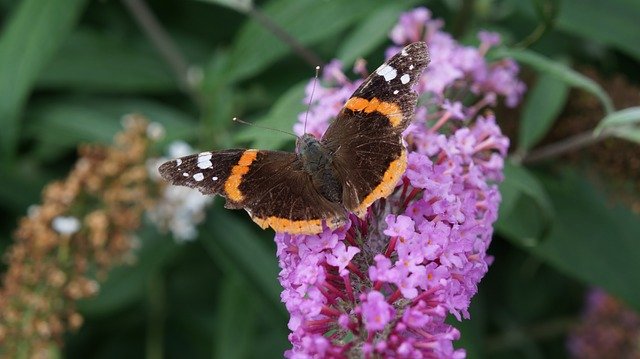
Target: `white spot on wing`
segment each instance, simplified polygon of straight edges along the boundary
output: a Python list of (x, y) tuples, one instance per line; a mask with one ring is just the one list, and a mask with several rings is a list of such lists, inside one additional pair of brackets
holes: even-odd
[(409, 70), (413, 70), (414, 69), (414, 65), (410, 65), (409, 68)]
[(402, 75), (400, 79), (402, 83), (402, 84), (406, 84), (409, 83), (410, 79), (410, 76), (407, 74), (403, 74), (405, 75)]
[(212, 177), (213, 182), (214, 181), (217, 181), (219, 178), (216, 176)]
[(391, 66), (387, 64), (382, 64), (376, 71), (377, 74), (384, 77), (384, 79), (388, 82), (392, 80), (397, 77), (397, 73), (396, 69)]
[(198, 155), (198, 162), (197, 166), (202, 169), (212, 168), (212, 162), (210, 161), (212, 157), (212, 153), (210, 152), (203, 152)]
[(408, 54), (406, 50), (407, 49), (402, 49), (401, 54), (403, 56), (407, 56)]
[(395, 95), (397, 95), (399, 92), (399, 90), (394, 90), (393, 93)]
[(204, 179), (204, 175), (201, 173), (197, 173), (193, 175), (193, 178), (197, 181), (199, 182), (203, 180)]
[(186, 172), (184, 172), (183, 175), (184, 177), (188, 177), (190, 175)]
[(182, 160), (180, 159), (176, 159), (175, 161), (177, 166), (180, 166), (182, 162)]

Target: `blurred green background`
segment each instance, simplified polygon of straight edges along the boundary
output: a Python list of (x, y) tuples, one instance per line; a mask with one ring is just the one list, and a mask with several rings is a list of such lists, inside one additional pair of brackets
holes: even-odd
[[(274, 149), (293, 145), (288, 137), (231, 123), (234, 116), (288, 131), (304, 109), (302, 89), (314, 72), (311, 60), (341, 59), (348, 70), (360, 56), (377, 65), (389, 43), (388, 32), (402, 12), (423, 4), (446, 22), (445, 29), (462, 42), (472, 42), (480, 28), (500, 32), (506, 45), (492, 53), (496, 57), (513, 56), (521, 65), (529, 90), (519, 109), (498, 111), (498, 118), (512, 141), (512, 156), (506, 172), (500, 218), (490, 252), (496, 258), (471, 305), (472, 320), (452, 323), (463, 332), (457, 346), (467, 348), (469, 358), (567, 358), (566, 336), (580, 319), (586, 291), (593, 287), (603, 288), (636, 310), (640, 310), (640, 183), (638, 109), (614, 112), (640, 103), (640, 3), (636, 0), (442, 0), (438, 1), (318, 0), (232, 0), (174, 1), (0, 0), (0, 210), (0, 252), (10, 246), (17, 222), (31, 204), (38, 203), (45, 183), (64, 177), (76, 159), (76, 147), (82, 143), (110, 143), (124, 114), (136, 111), (167, 127), (163, 145), (180, 138), (201, 149), (246, 146)], [(93, 358), (183, 357), (198, 358), (278, 358), (288, 346), (287, 313), (279, 298), (278, 270), (271, 231), (260, 231), (242, 211), (225, 211), (216, 200), (194, 242), (178, 243), (147, 225), (140, 230), (141, 243), (136, 264), (113, 269), (97, 297), (78, 304), (86, 322), (79, 331), (66, 335), (64, 357)], [(597, 125), (621, 129), (578, 150), (539, 159), (529, 157), (538, 147), (591, 133)], [(292, 40), (306, 50), (291, 50)]]

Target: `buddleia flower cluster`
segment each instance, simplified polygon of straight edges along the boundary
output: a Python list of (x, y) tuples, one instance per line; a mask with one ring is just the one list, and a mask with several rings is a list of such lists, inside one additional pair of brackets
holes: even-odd
[[(509, 141), (501, 132), (490, 109), (502, 98), (510, 106), (516, 106), (526, 88), (517, 77), (519, 67), (511, 60), (488, 61), (485, 57), (488, 50), (501, 42), (498, 34), (479, 32), (479, 45), (475, 47), (463, 46), (442, 30), (443, 22), (433, 18), (427, 9), (419, 8), (402, 15), (390, 35), (393, 44), (386, 53), (390, 56), (411, 42), (426, 41), (429, 47), (431, 63), (415, 88), (420, 96), (415, 118), (403, 135), (409, 152), (407, 170), (392, 195), (373, 204), (363, 220), (352, 215), (345, 226), (334, 231), (327, 229), (319, 235), (291, 235), (277, 232), (275, 239), (280, 268), (279, 280), (284, 289), (281, 298), (290, 314), (289, 326), (292, 348), (284, 353), (287, 358), (464, 358), (465, 349), (456, 349), (453, 344), (460, 336), (460, 331), (444, 321), (449, 315), (458, 320), (469, 319), (469, 304), (492, 259), (486, 252), (491, 240), (500, 200), (498, 189)], [(316, 89), (306, 125), (308, 132), (320, 137), (346, 101), (364, 79), (350, 81), (337, 61), (332, 61), (323, 71), (323, 85)], [(363, 62), (358, 62), (353, 70), (364, 78), (367, 74)], [(304, 112), (293, 129), (299, 134), (304, 130)], [(311, 82), (307, 88), (307, 102), (313, 89)]]

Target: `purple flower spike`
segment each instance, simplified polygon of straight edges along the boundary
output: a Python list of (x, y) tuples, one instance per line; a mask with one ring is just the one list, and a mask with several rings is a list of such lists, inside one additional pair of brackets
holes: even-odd
[[(441, 31), (443, 23), (432, 18), (429, 9), (420, 8), (402, 15), (390, 35), (395, 44), (386, 51), (393, 54), (409, 42), (424, 40), (429, 44), (432, 62), (416, 86), (421, 99), (413, 124), (403, 132), (408, 152), (407, 169), (394, 193), (372, 205), (363, 220), (353, 216), (344, 227), (312, 236), (277, 234), (275, 238), (281, 270), (279, 279), (284, 289), (281, 297), (291, 315), (289, 323), (291, 348), (284, 355), (289, 358), (465, 358), (465, 350), (453, 348), (461, 332), (444, 321), (450, 315), (459, 320), (469, 319), (468, 306), (492, 260), (486, 253), (491, 240), (500, 198), (497, 185), (502, 179), (502, 170), (509, 143), (496, 124), (494, 115), (484, 108), (495, 105), (498, 98), (505, 98), (508, 105), (516, 105), (526, 88), (517, 78), (518, 67), (509, 59), (490, 64), (484, 57), (488, 48), (499, 45), (499, 35), (488, 33), (480, 33), (480, 48), (462, 46), (448, 34)], [(341, 72), (339, 63), (333, 62), (325, 70), (324, 84), (319, 86), (309, 112), (307, 130), (317, 136), (321, 135), (362, 80), (351, 81)], [(294, 130), (300, 135), (303, 127), (304, 112)], [(361, 62), (357, 67), (359, 74), (368, 73)]]

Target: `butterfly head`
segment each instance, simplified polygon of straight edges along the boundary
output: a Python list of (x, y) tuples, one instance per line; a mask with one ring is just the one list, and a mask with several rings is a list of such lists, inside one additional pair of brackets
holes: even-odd
[(330, 160), (330, 158), (323, 144), (312, 134), (307, 133), (297, 138), (296, 149), (297, 153), (301, 159), (306, 170), (311, 174), (316, 172), (325, 167)]
[(315, 149), (320, 147), (320, 141), (313, 135), (309, 133), (306, 133), (301, 136), (297, 137), (296, 144), (296, 152), (301, 155), (304, 156), (310, 152), (314, 152), (314, 148)]

